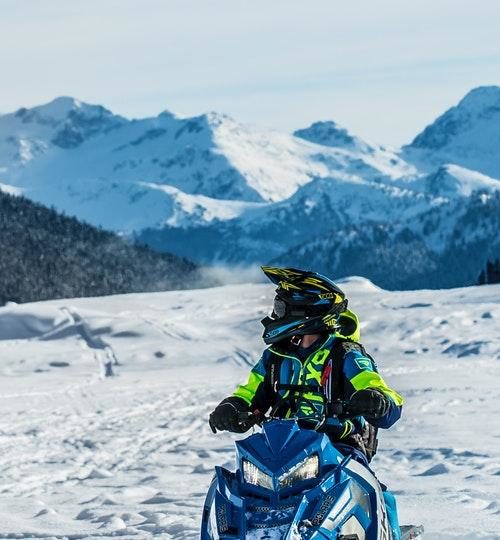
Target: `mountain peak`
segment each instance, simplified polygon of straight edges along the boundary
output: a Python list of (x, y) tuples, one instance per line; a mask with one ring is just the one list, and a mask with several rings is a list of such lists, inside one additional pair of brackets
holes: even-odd
[(481, 113), (491, 108), (494, 108), (498, 111), (500, 111), (500, 86), (482, 86), (473, 89), (467, 93), (457, 106), (457, 108), (465, 109), (471, 112)]
[(214, 127), (218, 127), (225, 123), (229, 123), (233, 124), (237, 122), (233, 118), (226, 114), (213, 111), (211, 111), (201, 116), (206, 121), (209, 126)]
[(159, 113), (158, 117), (165, 119), (169, 119), (176, 120), (177, 118), (178, 117), (174, 113), (167, 109), (166, 109)]
[(15, 113), (2, 116), (1, 119), (4, 129), (8, 130), (11, 136), (17, 136), (24, 140), (34, 140), (50, 142), (59, 147), (68, 149), (77, 147), (86, 139), (96, 134), (106, 132), (121, 126), (129, 121), (117, 115), (100, 105), (93, 105), (82, 102), (72, 97), (62, 96), (54, 99), (48, 103), (30, 108), (19, 108)]
[(39, 107), (40, 109), (43, 108), (47, 113), (51, 112), (54, 116), (65, 116), (72, 110), (79, 109), (83, 106), (87, 107), (90, 106), (86, 104), (82, 104), (82, 102), (75, 98), (68, 96), (60, 96), (55, 98), (48, 103)]
[(336, 148), (343, 148), (351, 150), (355, 149), (365, 152), (370, 152), (374, 149), (370, 145), (358, 137), (352, 134), (346, 129), (338, 124), (334, 121), (319, 121), (312, 124), (307, 128), (295, 131), (293, 135), (313, 143)]
[(408, 145), (403, 148), (403, 154), (407, 160), (413, 161), (423, 168), (427, 168), (426, 162), (434, 168), (437, 164), (454, 163), (468, 169), (475, 170), (493, 178), (500, 178), (500, 140), (499, 136), (500, 122), (500, 86), (484, 86), (475, 88), (466, 94), (457, 105), (448, 110), (429, 125)]
[(451, 147), (466, 137), (473, 146), (478, 144), (475, 138), (478, 134), (482, 138), (486, 136), (488, 131), (497, 132), (500, 121), (500, 86), (482, 86), (474, 89), (467, 93), (463, 99), (455, 106), (449, 109), (421, 132), (409, 146), (433, 151)]
[(95, 108), (100, 106), (88, 105), (72, 97), (64, 96), (60, 96), (45, 104), (33, 107), (28, 109), (24, 107), (17, 110), (15, 116), (22, 119), (25, 122), (38, 121), (41, 119), (48, 121), (56, 122), (65, 120), (71, 112), (75, 111)]

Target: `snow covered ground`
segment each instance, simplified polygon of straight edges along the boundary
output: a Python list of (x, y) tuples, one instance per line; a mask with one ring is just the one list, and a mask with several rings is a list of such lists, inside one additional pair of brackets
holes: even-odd
[[(215, 464), (233, 465), (233, 434), (212, 434), (206, 422), (209, 411), (243, 378), (262, 350), (260, 319), (265, 315), (274, 292), (271, 285), (239, 285), (213, 289), (58, 301), (0, 308), (0, 471), (0, 538), (134, 538), (195, 539), (198, 534), (202, 503)], [(363, 342), (376, 358), (383, 376), (407, 398), (403, 418), (393, 429), (381, 434), (380, 450), (373, 463), (379, 477), (397, 493), (402, 522), (424, 523), (428, 539), (500, 539), (500, 442), (498, 430), (498, 405), (500, 401), (500, 286), (437, 291), (387, 292), (360, 278), (350, 278), (343, 285), (363, 322)]]

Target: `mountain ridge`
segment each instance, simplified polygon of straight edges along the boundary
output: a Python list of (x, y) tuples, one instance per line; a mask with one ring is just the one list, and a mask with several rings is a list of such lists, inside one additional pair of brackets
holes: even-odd
[[(277, 259), (315, 236), (329, 235), (333, 227), (354, 239), (352, 226), (369, 229), (376, 224), (398, 232), (402, 222), (420, 244), (421, 259), (441, 261), (441, 253), (454, 237), (452, 209), (463, 208), (475, 193), (491, 194), (499, 190), (500, 164), (493, 149), (500, 155), (500, 138), (494, 136), (500, 125), (500, 87), (474, 89), (399, 151), (365, 141), (333, 121), (320, 121), (289, 134), (241, 123), (226, 115), (213, 112), (189, 118), (179, 118), (167, 110), (152, 118), (128, 120), (98, 105), (88, 105), (72, 98), (58, 98), (45, 106), (0, 116), (0, 189), (13, 191), (102, 227), (138, 238), (157, 249), (172, 251), (202, 263), (250, 264)], [(394, 232), (387, 239), (402, 244), (405, 235)], [(365, 250), (376, 236), (362, 235)], [(439, 226), (438, 232), (432, 229), (430, 216)], [(419, 226), (418, 216), (428, 227)]]

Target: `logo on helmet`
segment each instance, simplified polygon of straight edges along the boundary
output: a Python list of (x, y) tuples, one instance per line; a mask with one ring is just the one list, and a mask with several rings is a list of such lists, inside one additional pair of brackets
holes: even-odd
[(338, 319), (337, 315), (333, 315), (331, 314), (324, 317), (323, 318), (323, 323), (324, 323), (326, 327), (331, 328), (335, 327), (337, 324), (337, 319)]
[(322, 299), (334, 299), (336, 303), (340, 303), (343, 300), (341, 296), (335, 293), (330, 292), (328, 293), (323, 293), (319, 294), (319, 298)]
[(296, 286), (291, 283), (282, 280), (280, 281), (279, 282), (279, 287), (284, 290), (287, 291), (292, 290), (290, 289), (300, 290), (300, 287)]
[(329, 290), (327, 286), (323, 283), (321, 279), (309, 276), (304, 279), (303, 278), (303, 283), (306, 284), (312, 285), (324, 290)]

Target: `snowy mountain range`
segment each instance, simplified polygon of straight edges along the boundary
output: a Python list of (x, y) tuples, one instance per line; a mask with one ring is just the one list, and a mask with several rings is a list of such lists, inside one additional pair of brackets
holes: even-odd
[(445, 113), (400, 151), (364, 141), (334, 122), (318, 122), (291, 135), (239, 123), (229, 117), (215, 113), (184, 119), (165, 112), (153, 118), (127, 120), (100, 106), (88, 105), (71, 98), (58, 98), (49, 104), (0, 116), (0, 188), (27, 197), (104, 228), (134, 236), (160, 250), (169, 251), (202, 263), (248, 264), (279, 261), (298, 266), (314, 266), (337, 276), (361, 273), (385, 287), (440, 287), (474, 283), (486, 260), (500, 253), (498, 236), (500, 172), (500, 87), (482, 87), (471, 91), (458, 105)]

